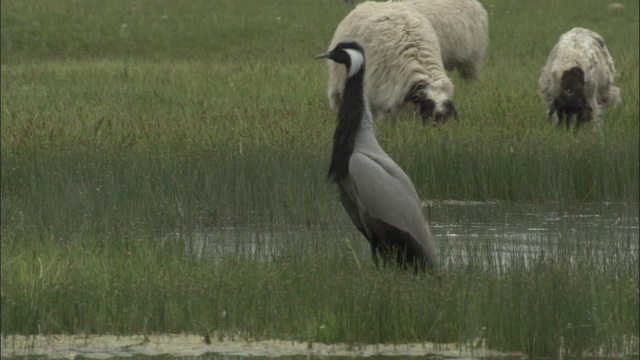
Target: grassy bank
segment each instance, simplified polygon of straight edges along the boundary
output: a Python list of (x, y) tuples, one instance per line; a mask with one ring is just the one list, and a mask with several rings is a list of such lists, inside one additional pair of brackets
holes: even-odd
[[(562, 349), (574, 354), (586, 351), (622, 352), (637, 349), (638, 325), (638, 259), (633, 237), (628, 244), (612, 243), (603, 250), (590, 247), (590, 239), (578, 238), (568, 229), (564, 246), (501, 263), (492, 249), (494, 238), (469, 240), (476, 256), (463, 260), (439, 238), (442, 254), (461, 261), (447, 261), (441, 274), (416, 279), (396, 272), (371, 270), (366, 244), (352, 229), (333, 188), (325, 180), (335, 116), (327, 107), (325, 64), (311, 59), (325, 49), (338, 22), (352, 9), (341, 1), (108, 1), (2, 1), (1, 58), (1, 139), (2, 334), (67, 333), (214, 332), (227, 336), (353, 343), (427, 341), (468, 343), (480, 336), (493, 348), (551, 355)], [(423, 199), (486, 200), (573, 203), (584, 201), (638, 202), (639, 162), (638, 2), (623, 1), (624, 10), (610, 10), (600, 1), (582, 1), (578, 8), (571, 2), (488, 0), (483, 2), (490, 14), (490, 43), (480, 81), (469, 85), (451, 73), (460, 120), (441, 127), (423, 126), (417, 118), (380, 118), (375, 130), (382, 145), (411, 177)], [(622, 104), (604, 114), (602, 131), (565, 132), (548, 124), (537, 90), (537, 77), (559, 35), (575, 26), (588, 27), (604, 36), (619, 74), (614, 83), (622, 89)], [(282, 237), (269, 262), (261, 261), (243, 241), (211, 258), (194, 256), (197, 234), (231, 227), (252, 228), (263, 226), (267, 235)], [(308, 229), (300, 238), (284, 235), (293, 228)], [(609, 243), (610, 233), (593, 234), (597, 243)]]

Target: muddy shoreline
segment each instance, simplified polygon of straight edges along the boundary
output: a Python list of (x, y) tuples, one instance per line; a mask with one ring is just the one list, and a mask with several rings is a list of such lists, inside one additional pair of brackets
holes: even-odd
[(258, 356), (275, 357), (299, 355), (314, 356), (333, 356), (366, 357), (375, 355), (396, 356), (437, 356), (451, 358), (462, 358), (501, 357), (524, 358), (524, 354), (492, 351), (481, 346), (474, 349), (468, 347), (462, 348), (457, 344), (438, 344), (426, 343), (357, 345), (312, 343), (291, 341), (274, 340), (252, 341), (220, 339), (211, 338), (210, 344), (206, 343), (203, 335), (183, 335), (117, 336), (113, 335), (97, 336), (69, 335), (32, 336), (12, 335), (2, 337), (2, 358), (8, 358), (26, 356), (45, 356), (51, 359), (70, 359), (80, 356), (105, 359), (109, 357), (142, 355), (151, 356), (163, 355), (184, 356), (199, 356), (211, 353), (240, 356)]

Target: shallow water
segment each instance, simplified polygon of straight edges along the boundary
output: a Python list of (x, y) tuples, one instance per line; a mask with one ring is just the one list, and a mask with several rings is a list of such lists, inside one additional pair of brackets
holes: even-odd
[[(440, 245), (449, 247), (453, 254), (457, 253), (465, 257), (478, 246), (490, 246), (503, 262), (509, 260), (510, 256), (517, 254), (526, 258), (538, 254), (543, 251), (553, 252), (572, 243), (579, 242), (582, 248), (588, 248), (595, 252), (611, 251), (616, 248), (632, 251), (638, 251), (639, 233), (638, 204), (589, 203), (565, 205), (552, 203), (542, 204), (504, 204), (494, 203), (471, 206), (443, 204), (434, 204), (432, 211), (433, 215), (432, 230)], [(443, 212), (444, 218), (438, 218), (438, 212)]]
[[(488, 250), (494, 253), (496, 259), (505, 262), (515, 255), (527, 258), (544, 251), (552, 252), (566, 244), (579, 241), (582, 248), (588, 247), (592, 252), (611, 251), (614, 247), (626, 251), (637, 251), (639, 242), (639, 219), (638, 204), (601, 203), (565, 204), (548, 203), (539, 204), (488, 203), (446, 201), (426, 203), (425, 213), (429, 220), (430, 226), (439, 248), (442, 261), (464, 261), (469, 255)], [(310, 238), (323, 243), (317, 246), (333, 246), (330, 240), (345, 242), (359, 254), (368, 252), (368, 245), (360, 233), (347, 221), (332, 227), (300, 227), (260, 226), (241, 228), (226, 228), (188, 234), (193, 241), (188, 244), (198, 256), (211, 256), (215, 259), (230, 254), (243, 254), (267, 261), (275, 253), (303, 239), (308, 242)], [(172, 234), (167, 238), (180, 237), (185, 234)]]

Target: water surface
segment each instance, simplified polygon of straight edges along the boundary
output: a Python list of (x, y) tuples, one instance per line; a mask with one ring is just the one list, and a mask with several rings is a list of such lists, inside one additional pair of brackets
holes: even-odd
[[(602, 203), (563, 204), (557, 203), (529, 204), (461, 202), (426, 202), (425, 213), (444, 261), (459, 261), (478, 251), (492, 250), (499, 261), (508, 261), (512, 255), (532, 256), (541, 252), (554, 252), (564, 245), (579, 243), (584, 247), (596, 252), (619, 250), (624, 251), (637, 251), (639, 240), (638, 204)], [(191, 245), (199, 255), (208, 255), (218, 258), (233, 254), (251, 255), (266, 261), (274, 254), (301, 241), (307, 246), (317, 246), (319, 252), (326, 246), (346, 243), (358, 257), (368, 252), (368, 243), (348, 220), (345, 212), (343, 223), (323, 227), (263, 225), (237, 228), (225, 228), (189, 233), (195, 241)], [(180, 237), (185, 234), (174, 234), (168, 237)]]

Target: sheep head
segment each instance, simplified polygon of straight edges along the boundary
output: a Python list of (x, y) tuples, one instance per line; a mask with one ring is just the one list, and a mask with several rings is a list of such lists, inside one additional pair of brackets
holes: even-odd
[(433, 118), (436, 123), (443, 123), (452, 116), (458, 121), (458, 114), (450, 97), (447, 92), (439, 91), (439, 89), (433, 88), (422, 82), (419, 82), (413, 86), (407, 99), (417, 107), (418, 111), (422, 117), (424, 123), (426, 123)]
[(578, 127), (592, 118), (592, 111), (585, 94), (585, 82), (583, 70), (578, 67), (573, 67), (562, 74), (561, 81), (560, 93), (555, 99), (552, 104), (549, 114), (550, 118), (556, 111), (558, 118), (558, 126), (561, 126), (564, 120), (568, 129), (570, 126), (571, 118), (575, 116), (577, 120)]

